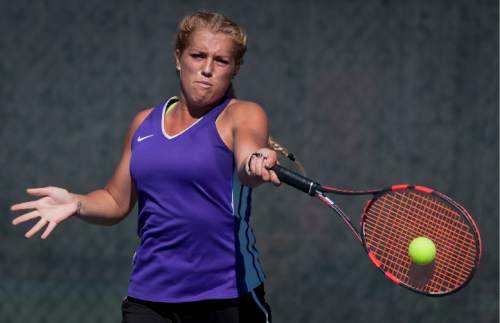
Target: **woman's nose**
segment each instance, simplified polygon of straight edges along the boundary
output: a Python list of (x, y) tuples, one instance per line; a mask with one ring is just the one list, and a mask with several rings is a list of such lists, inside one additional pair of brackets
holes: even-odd
[(205, 64), (204, 65), (202, 70), (202, 74), (207, 77), (208, 77), (212, 76), (213, 72), (213, 61), (211, 59), (207, 59)]

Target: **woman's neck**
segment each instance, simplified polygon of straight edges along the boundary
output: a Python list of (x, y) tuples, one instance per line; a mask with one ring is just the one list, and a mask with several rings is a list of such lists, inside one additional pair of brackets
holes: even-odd
[(176, 112), (183, 115), (188, 116), (194, 119), (198, 119), (200, 118), (211, 110), (216, 106), (222, 102), (226, 97), (225, 95), (219, 99), (213, 102), (201, 105), (199, 105), (193, 102), (189, 102), (182, 93), (179, 101), (174, 108), (174, 109), (178, 110)]

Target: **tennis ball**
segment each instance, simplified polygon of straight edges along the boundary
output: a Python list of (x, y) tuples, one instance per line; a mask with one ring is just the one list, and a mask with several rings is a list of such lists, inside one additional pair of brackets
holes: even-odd
[(415, 264), (420, 265), (426, 265), (431, 263), (434, 261), (436, 254), (436, 248), (432, 240), (428, 238), (424, 237), (418, 237), (413, 239), (409, 245), (408, 252), (410, 257)]

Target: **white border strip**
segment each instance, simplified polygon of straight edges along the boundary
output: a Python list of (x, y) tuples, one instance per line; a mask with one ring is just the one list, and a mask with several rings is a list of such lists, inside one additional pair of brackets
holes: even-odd
[(268, 313), (265, 308), (258, 299), (256, 295), (254, 290), (252, 290), (251, 293), (254, 300), (260, 309), (264, 312), (266, 320), (266, 323), (269, 323), (269, 318)]
[(169, 109), (178, 103), (180, 101), (173, 103), (169, 108), (168, 105), (170, 101), (170, 100), (165, 103), (165, 104), (162, 111), (161, 126), (162, 132), (164, 136), (168, 139), (173, 139), (181, 135), (185, 132), (187, 131), (203, 119), (205, 117), (202, 117), (197, 120), (189, 126), (180, 132), (172, 136), (170, 136), (166, 133), (165, 128), (165, 116), (168, 111), (167, 108), (168, 107)]

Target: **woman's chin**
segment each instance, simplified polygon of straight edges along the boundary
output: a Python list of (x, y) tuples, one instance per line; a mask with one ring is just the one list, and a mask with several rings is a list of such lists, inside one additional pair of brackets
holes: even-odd
[(212, 105), (218, 101), (223, 95), (224, 94), (218, 95), (214, 95), (214, 93), (206, 91), (197, 91), (197, 93), (193, 93), (193, 94), (189, 96), (189, 103), (195, 107), (203, 107)]

